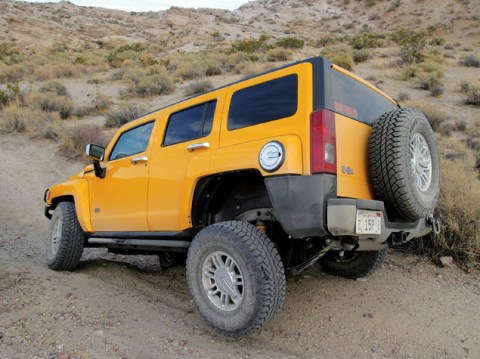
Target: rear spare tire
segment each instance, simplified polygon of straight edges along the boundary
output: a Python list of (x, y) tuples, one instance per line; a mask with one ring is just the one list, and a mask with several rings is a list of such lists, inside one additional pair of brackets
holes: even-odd
[(186, 266), (186, 270), (188, 286), (196, 307), (208, 323), (223, 334), (230, 336), (239, 336), (248, 334), (260, 328), (275, 318), (282, 306), (284, 301), (286, 280), (283, 265), (277, 250), (271, 240), (254, 226), (246, 222), (236, 221), (227, 221), (208, 226), (196, 235), (189, 249)]
[(376, 198), (383, 201), (390, 219), (399, 219), (411, 221), (415, 221), (432, 213), (439, 195), (439, 159), (433, 131), (425, 115), (415, 108), (398, 108), (384, 114), (373, 124), (369, 147), (369, 157), (371, 181)]

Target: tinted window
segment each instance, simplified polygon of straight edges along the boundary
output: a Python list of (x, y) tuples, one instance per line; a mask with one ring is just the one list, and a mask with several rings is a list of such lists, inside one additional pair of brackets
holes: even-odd
[(228, 129), (232, 130), (292, 116), (296, 113), (297, 109), (298, 87), (298, 80), (297, 75), (291, 75), (263, 83), (247, 88), (238, 91), (232, 96), (228, 119)]
[(395, 105), (382, 95), (354, 79), (337, 71), (332, 69), (327, 71), (325, 78), (326, 84), (325, 97), (326, 108), (336, 112), (358, 120), (364, 123), (371, 124), (382, 114), (393, 109)]
[(113, 160), (133, 155), (139, 153), (144, 152), (147, 148), (154, 122), (150, 122), (132, 129), (125, 132), (120, 136), (110, 156), (110, 160)]
[(169, 119), (163, 144), (166, 146), (191, 140), (207, 136), (211, 131), (216, 105), (216, 101), (211, 101), (206, 103), (177, 112), (171, 115)]

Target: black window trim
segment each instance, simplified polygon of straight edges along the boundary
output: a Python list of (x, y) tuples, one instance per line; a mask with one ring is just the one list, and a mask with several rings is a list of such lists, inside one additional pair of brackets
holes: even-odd
[[(108, 159), (107, 161), (108, 163), (119, 160), (131, 157), (132, 156), (137, 155), (144, 152), (148, 149), (152, 137), (153, 129), (155, 125), (155, 119), (151, 119), (153, 120), (143, 122), (134, 127), (128, 129), (123, 132), (118, 136), (116, 141), (112, 148), (112, 149), (108, 155)], [(111, 159), (111, 156), (120, 138), (126, 133), (145, 125), (150, 124), (148, 123), (153, 123), (152, 131), (151, 131), (149, 140), (146, 149), (143, 151), (134, 153), (124, 157), (113, 159)]]
[[(274, 121), (286, 119), (293, 117), (298, 113), (299, 105), (299, 77), (297, 71), (289, 74), (266, 81), (259, 82), (255, 84), (238, 89), (230, 95), (229, 107), (227, 117), (227, 131), (232, 132), (230, 131), (235, 131), (254, 126), (257, 126)], [(258, 85), (281, 79), (288, 77), (289, 76), (295, 76), (297, 80), (297, 87), (296, 92), (297, 98), (296, 109), (294, 113), (289, 116), (270, 120), (241, 127), (232, 129), (229, 128), (229, 115), (233, 96), (238, 92)]]
[[(185, 108), (180, 109), (170, 114), (166, 123), (162, 141), (161, 143), (161, 147), (168, 147), (188, 142), (194, 140), (196, 140), (207, 137), (212, 133), (214, 118), (215, 120), (215, 115), (217, 110), (218, 98), (214, 98), (209, 100), (198, 103)], [(172, 143), (165, 145), (165, 141), (167, 134), (169, 124), (172, 116), (181, 112), (189, 110), (193, 108), (201, 106), (208, 104), (208, 106), (205, 106), (202, 112), (202, 125), (201, 123), (202, 134), (200, 137), (192, 138), (184, 141)], [(213, 116), (212, 122), (212, 126), (208, 134), (203, 134), (206, 120), (206, 116), (208, 112), (211, 103), (215, 103), (215, 110)]]

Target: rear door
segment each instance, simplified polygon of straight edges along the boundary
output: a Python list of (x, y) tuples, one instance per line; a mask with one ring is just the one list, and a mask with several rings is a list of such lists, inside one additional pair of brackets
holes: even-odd
[(219, 144), (219, 127), (222, 108), (226, 90), (217, 90), (201, 96), (185, 101), (162, 110), (161, 115), (162, 131), (155, 140), (152, 156), (148, 196), (148, 219), (150, 231), (177, 231), (186, 229), (192, 226), (190, 217), (193, 194), (197, 180), (205, 175), (209, 174), (211, 151), (217, 149)]

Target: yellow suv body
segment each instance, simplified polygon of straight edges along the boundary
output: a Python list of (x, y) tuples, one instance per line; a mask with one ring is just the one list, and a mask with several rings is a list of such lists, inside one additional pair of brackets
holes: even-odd
[[(245, 227), (256, 229), (258, 239), (265, 233), (273, 243), (280, 259), (281, 272), (295, 274), (334, 252), (338, 263), (348, 253), (345, 267), (359, 255), (376, 253), (359, 273), (328, 268), (336, 274), (353, 277), (369, 274), (384, 256), (387, 241), (399, 243), (429, 232), (435, 220), (425, 215), (403, 216), (384, 207), (387, 199), (379, 198), (373, 186), (370, 153), (377, 150), (372, 141), (372, 125), (385, 113), (403, 116), (399, 105), (388, 95), (352, 74), (322, 58), (313, 58), (234, 83), (147, 114), (121, 127), (106, 149), (91, 144), (86, 152), (95, 162), (66, 182), (52, 187), (46, 193), (46, 217), (61, 203), (71, 203), (61, 211), (71, 214), (74, 208), (83, 247), (105, 247), (117, 252), (132, 251), (169, 254), (178, 257), (196, 242), (203, 243), (203, 231), (234, 231), (238, 236)], [(224, 249), (205, 254), (200, 264), (195, 264), (197, 249), (189, 249), (190, 270), (211, 271), (211, 276), (198, 279), (201, 284), (210, 283), (219, 296), (206, 289), (205, 304), (200, 298), (195, 302), (209, 323), (228, 335), (241, 335), (261, 327), (269, 318), (259, 323), (253, 319), (246, 325), (237, 324), (232, 327), (220, 323), (208, 310), (229, 313), (238, 309), (234, 299), (248, 289), (242, 283), (242, 293), (233, 278), (243, 273), (241, 260)], [(414, 159), (418, 174), (412, 182), (426, 180), (426, 156), (419, 143), (418, 154), (424, 161)], [(201, 297), (201, 286), (192, 273), (189, 284), (193, 297)], [(57, 224), (52, 224), (52, 248), (62, 237)], [(54, 269), (63, 268), (53, 250), (48, 264)], [(434, 146), (430, 144), (430, 162), (438, 161)], [(436, 199), (435, 195), (426, 214), (431, 214)], [(436, 177), (432, 181), (430, 168), (430, 185), (438, 185)], [(218, 251), (222, 260), (215, 260)], [(277, 301), (280, 307), (283, 299)]]

